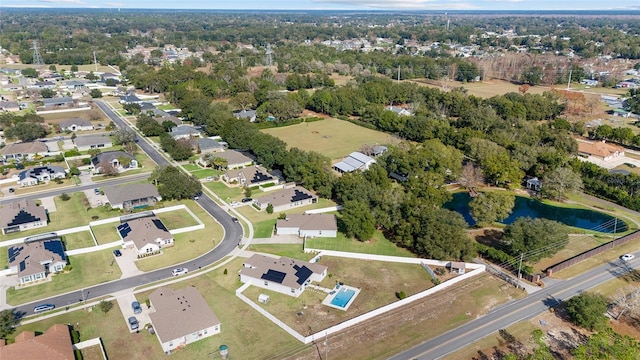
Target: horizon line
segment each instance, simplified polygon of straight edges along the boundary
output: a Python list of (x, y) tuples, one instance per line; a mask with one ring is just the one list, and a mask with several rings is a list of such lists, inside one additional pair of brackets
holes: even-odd
[(90, 6), (80, 7), (52, 6), (44, 5), (0, 5), (0, 8), (15, 9), (34, 9), (47, 10), (58, 9), (81, 10), (107, 10), (111, 9), (126, 10), (192, 10), (225, 11), (352, 11), (367, 12), (371, 11), (378, 12), (423, 12), (436, 11), (459, 12), (489, 12), (493, 11), (506, 12), (514, 12), (543, 11), (548, 12), (552, 11), (575, 12), (606, 11), (636, 11), (640, 12), (640, 7), (626, 7), (604, 8), (580, 9), (501, 9), (497, 8), (493, 9), (449, 9), (445, 8), (437, 9), (384, 9), (376, 8), (368, 9), (356, 8), (352, 9), (338, 8), (328, 8), (324, 9), (314, 8), (236, 8), (174, 8), (168, 7), (164, 8), (134, 7), (119, 7), (115, 6), (109, 7)]

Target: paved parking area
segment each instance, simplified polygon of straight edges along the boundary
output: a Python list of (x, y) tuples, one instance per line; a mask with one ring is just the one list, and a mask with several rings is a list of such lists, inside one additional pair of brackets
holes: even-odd
[(122, 272), (121, 278), (129, 277), (144, 273), (138, 269), (134, 261), (137, 260), (137, 251), (134, 249), (119, 249), (123, 255), (119, 257), (115, 257), (116, 261)]
[(91, 206), (92, 207), (96, 207), (101, 206), (108, 202), (107, 197), (104, 195), (100, 194), (96, 194), (94, 189), (89, 189), (91, 190), (85, 190), (84, 192)]
[(140, 305), (142, 309), (142, 313), (138, 314), (134, 314), (133, 309), (131, 305), (133, 301), (138, 301), (133, 293), (129, 292), (117, 297), (117, 301), (121, 311), (123, 315), (123, 321), (125, 321), (127, 328), (132, 333), (137, 331), (131, 329), (129, 325), (128, 320), (131, 316), (135, 316), (139, 323), (138, 331), (143, 331), (146, 324), (150, 324), (150, 317), (149, 319), (150, 310), (144, 301), (139, 301)]

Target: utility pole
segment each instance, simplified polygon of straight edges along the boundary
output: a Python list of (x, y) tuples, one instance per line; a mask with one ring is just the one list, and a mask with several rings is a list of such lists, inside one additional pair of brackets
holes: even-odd
[(519, 260), (518, 277), (517, 288), (520, 288), (521, 284), (520, 282), (521, 276), (521, 271), (523, 258), (524, 254), (522, 253), (521, 252), (520, 262)]
[(93, 51), (93, 55), (95, 68), (96, 73), (98, 70), (97, 60), (96, 57), (96, 53), (97, 52)]
[(269, 44), (267, 44), (266, 53), (266, 66), (271, 67), (272, 65), (272, 54), (271, 45)]
[(399, 84), (400, 80), (400, 64), (398, 67), (397, 81)]
[(570, 88), (570, 86), (572, 75), (572, 69), (570, 69), (570, 72), (568, 80), (567, 90), (571, 89)]

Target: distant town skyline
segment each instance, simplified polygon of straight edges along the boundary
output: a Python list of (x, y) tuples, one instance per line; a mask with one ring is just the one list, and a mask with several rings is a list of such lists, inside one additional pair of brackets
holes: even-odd
[(115, 8), (184, 9), (217, 9), (224, 10), (241, 9), (303, 10), (621, 10), (625, 9), (634, 10), (640, 10), (640, 4), (638, 0), (620, 0), (613, 2), (604, 2), (600, 0), (456, 0), (299, 0), (295, 1), (287, 0), (247, 0), (240, 2), (234, 2), (215, 0), (187, 0), (179, 2), (164, 0), (139, 0), (128, 2), (112, 0), (3, 0), (0, 7), (60, 8)]

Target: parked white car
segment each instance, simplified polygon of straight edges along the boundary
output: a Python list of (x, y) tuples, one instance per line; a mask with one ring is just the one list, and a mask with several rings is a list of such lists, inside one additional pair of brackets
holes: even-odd
[(172, 270), (172, 275), (175, 276), (186, 274), (188, 273), (188, 269), (186, 268), (177, 268)]
[(625, 254), (621, 256), (620, 259), (624, 261), (630, 261), (634, 259), (636, 257), (632, 254)]

